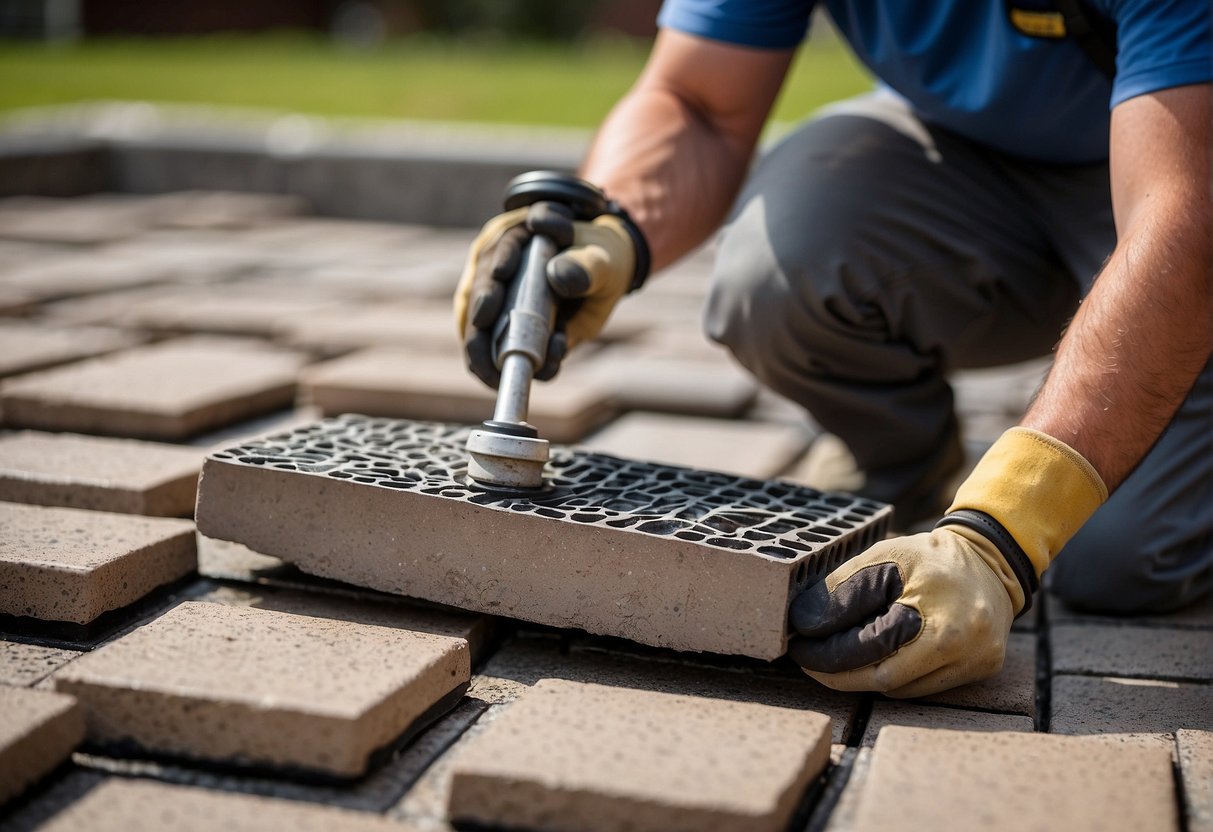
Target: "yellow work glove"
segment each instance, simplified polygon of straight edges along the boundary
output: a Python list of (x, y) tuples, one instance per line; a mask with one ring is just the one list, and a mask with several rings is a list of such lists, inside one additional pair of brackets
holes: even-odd
[(568, 208), (555, 202), (543, 202), (504, 213), (487, 222), (473, 243), (454, 299), (455, 317), (470, 369), (489, 386), (496, 387), (500, 377), (492, 355), (492, 332), (503, 307), (509, 285), (519, 270), (525, 246), (536, 232), (554, 240), (560, 252), (547, 264), (548, 282), (559, 302), (553, 335), (549, 342), (545, 364), (534, 376), (541, 381), (553, 378), (568, 350), (597, 336), (620, 297), (641, 285), (647, 274), (647, 251), (640, 230), (623, 215), (605, 214), (588, 221), (576, 221)]
[(1065, 443), (1032, 429), (1011, 428), (993, 445), (959, 489), (954, 503), (932, 532), (884, 541), (843, 565), (794, 600), (789, 615), (794, 634), (788, 654), (819, 682), (840, 690), (874, 690), (896, 697), (922, 696), (988, 677), (1000, 671), (1013, 618), (1028, 607), (1042, 573), (1070, 538), (1107, 498), (1107, 489), (1093, 466)]

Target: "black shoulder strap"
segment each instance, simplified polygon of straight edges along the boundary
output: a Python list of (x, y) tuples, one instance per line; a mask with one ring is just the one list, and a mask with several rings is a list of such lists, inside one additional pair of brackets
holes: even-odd
[(1056, 8), (1064, 18), (1066, 34), (1074, 39), (1078, 45), (1101, 72), (1110, 79), (1114, 79), (1116, 70), (1117, 34), (1115, 24), (1105, 16), (1090, 8), (1084, 0), (1053, 0)]

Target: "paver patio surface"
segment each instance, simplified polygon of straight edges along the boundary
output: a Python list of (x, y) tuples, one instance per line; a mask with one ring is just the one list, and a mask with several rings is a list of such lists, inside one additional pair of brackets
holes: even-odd
[[(1017, 627), (1000, 677), (913, 703), (825, 690), (788, 662), (676, 651), (618, 639), (447, 608), (304, 573), (282, 559), (212, 539), (185, 546), (158, 555), (136, 530), (190, 530), (189, 520), (139, 516), (183, 513), (193, 489), (182, 484), (208, 451), (361, 406), (376, 416), (472, 422), (487, 417), (494, 398), (466, 376), (446, 305), (474, 232), (310, 217), (280, 200), (194, 194), (0, 202), (0, 344), (29, 342), (29, 357), (0, 356), (0, 402), (13, 402), (10, 423), (0, 410), (0, 553), (8, 575), (64, 574), (70, 593), (39, 577), (35, 604), (0, 586), (0, 699), (0, 724), (0, 829), (134, 828), (153, 811), (168, 828), (186, 828), (199, 812), (233, 828), (454, 829), (448, 815), (594, 829), (685, 823), (688, 828), (917, 829), (961, 818), (990, 829), (1078, 827), (1213, 832), (1213, 599), (1175, 614), (1126, 618), (1086, 615), (1042, 597)], [(815, 432), (793, 405), (761, 392), (698, 329), (712, 253), (702, 250), (624, 306), (604, 341), (580, 351), (538, 399), (556, 437), (618, 454), (761, 478), (794, 477)], [(1046, 362), (954, 375), (967, 449), (977, 454), (1023, 411)], [(315, 506), (267, 493), (236, 507), (309, 536)], [(647, 362), (671, 380), (629, 390), (620, 374), (644, 374)], [(148, 508), (165, 482), (175, 489), (171, 506)], [(37, 772), (11, 773), (17, 759), (37, 759)], [(658, 425), (673, 438), (655, 444), (643, 426)], [(1048, 777), (1047, 800), (1033, 800), (1037, 777)], [(433, 548), (417, 547), (415, 559), (442, 558)], [(39, 730), (55, 741), (31, 751)], [(38, 545), (12, 546), (20, 533)]]

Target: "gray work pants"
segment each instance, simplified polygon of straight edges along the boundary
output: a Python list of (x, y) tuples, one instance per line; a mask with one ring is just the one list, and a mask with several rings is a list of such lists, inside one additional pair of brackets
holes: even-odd
[[(895, 490), (939, 467), (940, 450), (956, 442), (953, 397), (944, 372), (1016, 362), (1049, 353), (1082, 294), (1115, 244), (1107, 165), (1052, 166), (1000, 154), (919, 121), (898, 98), (879, 92), (828, 109), (781, 142), (758, 163), (722, 235), (704, 327), (764, 383), (800, 404), (846, 443), (869, 478), (865, 491)], [(1140, 466), (1069, 543), (1050, 572), (1051, 588), (1072, 605), (1095, 610), (1131, 612), (1175, 608), (1203, 596), (1213, 582), (1213, 365), (1206, 368), (1183, 408)]]

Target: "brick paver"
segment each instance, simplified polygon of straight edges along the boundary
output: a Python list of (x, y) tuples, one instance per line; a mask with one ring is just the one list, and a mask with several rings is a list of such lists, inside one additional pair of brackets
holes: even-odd
[(372, 751), (389, 744), (470, 677), (469, 653), (465, 640), (378, 626), (213, 603), (186, 602), (160, 618), (79, 659), (52, 677), (57, 690), (77, 695), (86, 714), (90, 741), (106, 744), (130, 742), (150, 751), (219, 762), (304, 769), (350, 778), (366, 773)]
[(139, 344), (145, 339), (136, 334), (116, 329), (96, 327), (60, 327), (17, 321), (0, 321), (0, 378), (46, 368), (76, 360), (100, 355)]
[[(796, 827), (837, 832), (867, 828), (859, 812), (874, 813), (865, 788), (873, 740), (887, 762), (888, 737), (908, 725), (970, 727), (972, 740), (948, 741), (909, 765), (889, 766), (914, 779), (912, 790), (883, 801), (883, 810), (863, 817), (885, 828), (914, 829), (924, 800), (938, 829), (1028, 827), (1048, 807), (1041, 823), (1083, 828), (1053, 808), (1077, 809), (1091, 781), (1140, 805), (1097, 827), (1166, 829), (1181, 810), (1185, 832), (1213, 832), (1211, 604), (1167, 614), (1122, 617), (1078, 613), (1043, 595), (1041, 614), (1017, 621), (1003, 672), (995, 679), (911, 703), (842, 693), (819, 686), (785, 661), (692, 655), (518, 623), (515, 636), (480, 614), (440, 610), (301, 571), (280, 559), (210, 540), (208, 580), (177, 585), (216, 616), (267, 616), (292, 624), (274, 630), (279, 636), (249, 635), (254, 627), (223, 626), (202, 639), (165, 639), (162, 620), (140, 621), (151, 605), (124, 607), (103, 620), (125, 636), (90, 654), (62, 637), (69, 629), (0, 616), (0, 690), (53, 689), (80, 661), (101, 662), (113, 687), (89, 683), (93, 700), (118, 712), (130, 706), (160, 739), (224, 746), (203, 766), (192, 748), (137, 750), (133, 743), (98, 739), (42, 783), (0, 826), (30, 829), (71, 805), (58, 822), (71, 828), (171, 829), (164, 812), (184, 823), (206, 817), (205, 828), (307, 828), (376, 824), (381, 814), (409, 829), (452, 830), (444, 815), (454, 771), (465, 754), (546, 679), (689, 698), (692, 702), (792, 710), (830, 716), (833, 761), (818, 786), (801, 802)], [(181, 424), (174, 407), (196, 391), (244, 373), (246, 351), (273, 351), (268, 339), (325, 359), (365, 346), (367, 383), (332, 386), (331, 410), (428, 413), (469, 425), (491, 411), (494, 394), (463, 372), (448, 301), (475, 230), (290, 217), (300, 204), (293, 198), (250, 194), (185, 194), (0, 204), (21, 209), (25, 229), (9, 232), (72, 243), (4, 240), (0, 217), (0, 374), (40, 362), (80, 361), (63, 372), (97, 365), (89, 357), (115, 348), (92, 338), (87, 325), (109, 320), (156, 330), (220, 330), (253, 334), (241, 341), (203, 339), (214, 373), (176, 360), (158, 378), (140, 374), (95, 384), (90, 376), (67, 385), (73, 397), (118, 391), (145, 404), (106, 415), (114, 433), (136, 436), (148, 422)], [(659, 616), (689, 608), (712, 611), (711, 650), (751, 630), (743, 607), (749, 585), (694, 554), (687, 559), (685, 591), (652, 605), (645, 594), (664, 589), (654, 549), (638, 549), (636, 564), (619, 561), (639, 536), (596, 531), (588, 541), (566, 539), (543, 505), (477, 521), (445, 514), (432, 504), (402, 521), (398, 502), (352, 496), (346, 503), (304, 489), (279, 491), (248, 479), (232, 514), (297, 559), (301, 546), (315, 559), (308, 568), (346, 581), (413, 593), (417, 572), (448, 579), (443, 598), (512, 616), (530, 602), (556, 610), (548, 624), (583, 627), (585, 612), (623, 624), (662, 645), (684, 637)], [(622, 408), (730, 415), (752, 394), (753, 383), (701, 334), (710, 251), (697, 252), (624, 301), (598, 343), (574, 352), (555, 381), (537, 386), (534, 412), (547, 439), (583, 438)], [(384, 705), (350, 703), (414, 701), (400, 691), (414, 689), (384, 640), (451, 637), (479, 665), (463, 701), (361, 780), (313, 779), (316, 772), (354, 771), (374, 745), (392, 742)], [(151, 455), (124, 457), (116, 474), (78, 454), (90, 437), (44, 436), (19, 483), (4, 473), (23, 437), (0, 433), (0, 497), (33, 500), (35, 488), (129, 500), (90, 507), (136, 513), (139, 489), (159, 490), (151, 478), (129, 486)], [(968, 453), (977, 454), (1020, 416), (1048, 361), (954, 374)], [(212, 400), (188, 406), (220, 421), (192, 430), (190, 443), (202, 449), (244, 442), (277, 426), (292, 431), (315, 419), (304, 411), (288, 413), (289, 388), (261, 419)], [(54, 562), (92, 557), (115, 544), (108, 534), (76, 524), (44, 546)], [(764, 390), (736, 424), (771, 422), (814, 433), (802, 409)], [(246, 739), (301, 753), (255, 763), (206, 726), (230, 723)], [(1057, 776), (1055, 751), (1034, 748), (1057, 740), (1104, 743)], [(754, 446), (718, 448), (688, 461), (697, 468), (718, 468), (735, 449), (743, 466), (758, 459)], [(294, 478), (317, 461), (262, 455), (263, 476)], [(751, 593), (768, 607), (773, 635), (788, 597), (786, 569), (777, 588)], [(384, 458), (366, 458), (358, 488), (386, 491)], [(83, 576), (70, 570), (45, 586), (68, 599)], [(199, 342), (186, 339), (112, 354), (101, 363)], [(55, 417), (79, 419), (85, 404), (69, 400), (43, 409)], [(376, 636), (339, 649), (334, 633), (369, 627)], [(1175, 782), (1158, 780), (1158, 754), (1176, 755)], [(525, 581), (501, 583), (503, 565), (534, 567)], [(382, 543), (381, 559), (361, 562), (356, 554), (365, 541)], [(1125, 779), (1123, 754), (1154, 753)], [(673, 777), (680, 771), (652, 752), (643, 763)], [(982, 800), (978, 823), (949, 801)], [(139, 378), (164, 391), (172, 406), (165, 412)], [(1030, 733), (1032, 719), (1055, 733), (1100, 737), (1049, 737)], [(305, 358), (297, 354), (284, 376), (288, 389)], [(73, 347), (48, 359), (38, 349), (60, 343)], [(185, 482), (173, 513), (190, 511)], [(137, 598), (149, 568), (133, 570)], [(1046, 649), (1035, 680), (1037, 634)], [(283, 712), (310, 696), (282, 729)], [(340, 724), (336, 742), (316, 726)], [(338, 701), (344, 715), (336, 716), (320, 702)], [(139, 687), (158, 673), (176, 680)], [(0, 526), (0, 549), (10, 542), (9, 526)], [(180, 717), (188, 708), (204, 716), (202, 723)], [(318, 746), (341, 760), (317, 761)]]
[(770, 479), (786, 469), (807, 447), (809, 438), (805, 431), (794, 425), (747, 422), (645, 413), (633, 413), (620, 418), (580, 445), (588, 450), (634, 459), (722, 472), (756, 479)]
[(200, 333), (273, 337), (287, 333), (301, 316), (324, 314), (340, 317), (347, 305), (338, 292), (300, 285), (288, 293), (279, 288), (262, 286), (256, 280), (225, 283), (221, 291), (205, 286), (178, 286), (156, 287), (125, 293), (118, 297), (98, 296), (62, 306), (56, 313), (57, 317), (165, 333)]
[(754, 401), (759, 387), (751, 375), (721, 357), (714, 361), (655, 357), (643, 348), (621, 347), (606, 348), (587, 370), (607, 388), (618, 405), (625, 410), (640, 410), (726, 418), (737, 417)]
[(646, 657), (587, 647), (569, 650), (552, 638), (518, 638), (500, 647), (473, 679), (469, 696), (491, 704), (509, 704), (542, 679), (557, 679), (634, 689), (815, 711), (832, 718), (832, 743), (842, 743), (853, 724), (860, 697), (826, 688), (797, 671), (789, 674), (755, 673), (753, 667), (725, 668), (691, 662), (680, 654)]
[(1054, 673), (1072, 673), (1213, 682), (1213, 635), (1206, 631), (1150, 628), (1126, 626), (1061, 625), (1051, 628), (1053, 667)]
[(1119, 733), (1171, 733), (1180, 728), (1213, 730), (1213, 687), (1206, 685), (1132, 679), (1055, 675), (1052, 679), (1052, 709), (1051, 730), (1056, 733), (1071, 734)]
[(1016, 714), (992, 713), (948, 707), (925, 705), (909, 702), (882, 700), (878, 699), (873, 704), (862, 742), (866, 747), (876, 743), (880, 732), (888, 726), (896, 726), (978, 732), (1032, 732), (1034, 728), (1033, 720), (1029, 717)]
[(896, 829), (913, 830), (946, 829), (1074, 829), (1179, 831), (1173, 792), (1170, 752), (1165, 748), (1114, 743), (1098, 739), (1010, 733), (993, 734), (893, 727), (885, 729), (875, 747), (854, 825), (855, 832)]
[(158, 344), (8, 380), (0, 385), (0, 404), (5, 425), (155, 439), (179, 439), (281, 407), (291, 402), (296, 371), (302, 363), (300, 355), (245, 341), (198, 337)]
[(158, 587), (190, 574), (197, 565), (193, 523), (186, 520), (142, 517), (65, 508), (48, 508), (0, 502), (0, 613), (52, 622), (89, 623), (105, 612), (129, 605)]
[(0, 804), (15, 796), (59, 765), (79, 743), (84, 735), (84, 725), (79, 707), (72, 697), (49, 692), (12, 687), (0, 686)]
[(810, 780), (824, 769), (829, 755), (829, 719), (823, 715), (766, 706), (549, 680), (538, 683), (456, 759), (449, 808), (451, 818), (512, 827), (651, 830), (690, 829), (780, 830), (785, 827)]
[(250, 795), (230, 794), (139, 780), (110, 779), (93, 789), (40, 827), (45, 832), (75, 832), (88, 829), (92, 832), (211, 832), (218, 829), (227, 832), (263, 832), (267, 830), (290, 830), (294, 832), (330, 832), (334, 830), (353, 832), (411, 832), (410, 828), (370, 814)]
[(6, 641), (0, 641), (0, 684), (21, 687), (32, 686), (79, 655), (76, 651), (36, 644)]
[[(890, 510), (875, 503), (782, 485), (554, 450), (552, 496), (512, 501), (470, 489), (463, 480), (466, 432), (463, 428), (351, 417), (301, 429), (291, 437), (217, 451), (205, 462), (197, 511), (200, 532), (288, 560), (311, 574), (472, 610), (623, 637), (657, 646), (774, 658), (785, 652), (786, 613), (791, 593), (881, 536)], [(309, 523), (302, 524), (281, 505), (308, 505)]]
[(64, 434), (52, 434), (28, 431), (0, 437), (0, 500), (42, 505), (71, 507), (123, 513), (162, 516), (192, 516), (203, 452), (159, 443)]
[[(492, 416), (497, 394), (465, 370), (459, 353), (444, 355), (390, 347), (376, 347), (306, 369), (300, 380), (302, 398), (320, 407), (327, 416), (347, 413), (476, 424)], [(537, 427), (543, 437), (555, 442), (575, 442), (613, 415), (617, 409), (606, 387), (593, 379), (578, 380), (566, 372), (558, 385), (537, 384), (532, 388), (528, 420)]]
[(1213, 832), (1213, 732), (1207, 731), (1181, 730), (1177, 732), (1177, 756), (1180, 768), (1188, 832)]
[(221, 586), (204, 595), (200, 600), (333, 620), (338, 620), (461, 639), (468, 642), (472, 663), (478, 662), (487, 650), (493, 635), (494, 621), (491, 617), (430, 605), (425, 606), (402, 599), (395, 599), (375, 593), (348, 593), (339, 595), (320, 591), (303, 592), (298, 590), (263, 587), (251, 588)]

